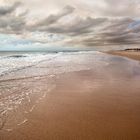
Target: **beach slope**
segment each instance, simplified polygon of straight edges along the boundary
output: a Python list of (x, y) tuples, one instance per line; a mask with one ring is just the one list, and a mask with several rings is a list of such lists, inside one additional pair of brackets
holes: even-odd
[(117, 51), (108, 51), (107, 53), (109, 54), (122, 56), (136, 60), (139, 60), (140, 62), (140, 51), (130, 50), (132, 51), (128, 50), (130, 51), (126, 50), (121, 50), (123, 51), (119, 50)]

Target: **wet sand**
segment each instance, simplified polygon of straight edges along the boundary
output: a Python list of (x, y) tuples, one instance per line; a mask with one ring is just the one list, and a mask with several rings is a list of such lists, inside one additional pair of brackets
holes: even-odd
[(133, 87), (126, 82), (123, 86), (121, 82), (114, 83), (110, 81), (106, 81), (103, 85), (95, 85), (94, 80), (98, 76), (91, 70), (87, 70), (85, 71), (73, 72), (62, 74), (56, 77), (55, 81), (56, 85), (56, 88), (47, 94), (47, 95), (36, 107), (29, 115), (28, 113), (26, 117), (28, 121), (22, 125), (17, 126), (12, 132), (0, 131), (0, 140), (136, 140), (140, 139), (140, 132), (139, 134), (140, 126), (140, 104), (139, 83), (133, 85)]
[(140, 51), (130, 51), (124, 50), (122, 51), (112, 51), (106, 52), (109, 54), (122, 56), (130, 58), (135, 60), (139, 60), (140, 62)]

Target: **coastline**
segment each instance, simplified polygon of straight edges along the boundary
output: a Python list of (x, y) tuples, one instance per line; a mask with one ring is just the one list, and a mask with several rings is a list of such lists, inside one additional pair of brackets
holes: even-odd
[(112, 55), (116, 55), (126, 57), (131, 59), (140, 61), (140, 51), (132, 50), (115, 50), (117, 51), (112, 51), (104, 52)]
[[(46, 59), (42, 62), (31, 67), (17, 71), (1, 77), (1, 91), (5, 92), (1, 96), (1, 109), (5, 109), (7, 112), (0, 114), (4, 119), (0, 118), (1, 127), (0, 136), (0, 140), (16, 140), (20, 139), (29, 140), (76, 140), (74, 139), (83, 140), (94, 140), (119, 139), (136, 140), (140, 139), (140, 134), (139, 132), (140, 128), (139, 124), (140, 120), (140, 109), (139, 111), (140, 103), (140, 93), (139, 95), (140, 87), (139, 85), (140, 81), (140, 68), (139, 63), (126, 59), (103, 53), (96, 52), (88, 53), (77, 53), (64, 55), (60, 55), (50, 60)], [(12, 111), (11, 107), (14, 107)], [(5, 125), (2, 124), (4, 121)]]
[[(93, 88), (93, 84), (95, 76), (93, 70), (87, 70), (85, 71), (71, 72), (59, 75), (59, 77), (55, 79), (56, 85), (55, 89), (48, 93), (47, 95), (27, 117), (28, 121), (22, 125), (18, 126), (17, 128), (10, 132), (0, 132), (0, 140), (15, 140), (19, 139), (32, 140), (46, 140), (44, 139), (53, 140), (64, 140), (68, 139), (73, 140), (77, 139), (82, 140), (86, 139), (91, 140), (95, 139), (98, 140), (115, 139), (119, 139), (136, 140), (140, 138), (140, 134), (139, 132), (140, 128), (139, 124), (140, 120), (140, 113), (139, 108), (140, 104), (139, 99), (140, 98), (137, 89), (133, 95), (130, 91), (131, 87), (119, 87), (119, 94), (117, 89), (110, 87), (110, 83), (106, 82), (101, 88), (97, 85)], [(127, 95), (126, 95), (124, 91), (127, 91)], [(88, 81), (88, 87), (87, 83)]]

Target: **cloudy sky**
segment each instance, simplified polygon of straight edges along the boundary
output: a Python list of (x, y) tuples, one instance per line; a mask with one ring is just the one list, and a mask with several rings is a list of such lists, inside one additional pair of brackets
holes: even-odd
[(140, 30), (140, 0), (102, 0), (38, 0), (19, 0), (21, 1), (13, 0), (0, 0), (0, 50), (10, 50), (23, 49), (27, 50), (39, 48), (44, 49), (47, 47), (66, 46), (85, 46), (90, 47), (101, 46), (118, 45), (139, 44)]

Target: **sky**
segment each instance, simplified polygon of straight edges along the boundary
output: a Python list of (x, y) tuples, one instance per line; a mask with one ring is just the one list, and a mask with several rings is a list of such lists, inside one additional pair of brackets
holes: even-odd
[(39, 48), (43, 49), (50, 48), (64, 47), (69, 46), (73, 48), (79, 46), (92, 47), (116, 45), (122, 45), (139, 44), (140, 30), (140, 0), (102, 0), (18, 0), (0, 0), (0, 50), (35, 50)]

